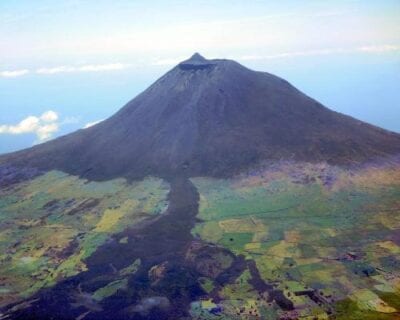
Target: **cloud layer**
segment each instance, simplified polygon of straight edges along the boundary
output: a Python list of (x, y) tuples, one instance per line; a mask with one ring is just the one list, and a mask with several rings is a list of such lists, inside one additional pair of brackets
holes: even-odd
[(49, 75), (63, 73), (68, 73), (91, 72), (103, 72), (110, 71), (123, 70), (130, 67), (131, 65), (119, 63), (110, 63), (108, 64), (92, 64), (76, 66), (67, 66), (45, 67), (39, 68), (35, 70), (24, 69), (18, 70), (10, 70), (0, 71), (0, 77), (9, 78), (13, 78), (23, 76), (29, 74), (45, 75)]
[[(75, 124), (80, 122), (79, 118), (75, 117), (68, 117), (60, 120), (58, 113), (52, 110), (48, 110), (39, 116), (34, 116), (30, 115), (16, 124), (0, 124), (0, 134), (18, 135), (25, 134), (35, 134), (37, 138), (37, 142), (43, 142), (52, 138), (54, 134), (58, 132), (63, 125), (70, 124)], [(89, 122), (84, 125), (83, 129), (89, 128), (105, 120), (100, 118), (100, 120)]]
[(84, 72), (96, 72), (107, 71), (122, 70), (128, 67), (128, 65), (120, 63), (113, 63), (111, 64), (94, 64), (78, 66), (60, 66), (49, 68), (42, 68), (35, 70), (36, 74), (53, 74), (61, 73)]
[(347, 49), (343, 48), (332, 48), (312, 50), (302, 51), (296, 51), (284, 52), (275, 54), (267, 55), (254, 55), (242, 56), (237, 59), (245, 61), (250, 60), (260, 60), (277, 59), (297, 57), (318, 56), (324, 55), (361, 53), (378, 54), (392, 52), (400, 52), (400, 45), (380, 45), (378, 46), (365, 46), (354, 48)]
[(51, 138), (59, 129), (60, 125), (58, 121), (59, 118), (57, 113), (51, 110), (45, 112), (39, 116), (29, 116), (21, 121), (17, 124), (13, 125), (0, 125), (0, 134), (10, 134), (14, 135), (34, 133), (37, 137), (39, 143), (47, 140)]
[[(392, 44), (381, 44), (379, 45), (369, 45), (350, 48), (325, 48), (312, 50), (280, 52), (263, 55), (246, 55), (234, 58), (242, 61), (255, 60), (282, 59), (287, 58), (313, 56), (340, 54), (353, 54), (358, 53), (371, 54), (400, 53), (400, 45)], [(26, 74), (49, 75), (68, 73), (97, 72), (102, 72), (123, 70), (135, 66), (135, 64), (110, 63), (108, 64), (90, 64), (78, 66), (67, 66), (65, 65), (53, 67), (44, 67), (33, 70), (26, 69), (14, 70), (0, 71), (0, 77), (9, 78), (13, 78), (28, 75)], [(153, 66), (166, 66), (175, 65), (187, 57), (174, 58), (161, 58), (148, 62), (148, 65)]]
[(29, 70), (25, 69), (20, 69), (22, 70), (5, 71), (1, 71), (0, 73), (0, 77), (11, 78), (17, 77), (25, 75), (29, 73)]

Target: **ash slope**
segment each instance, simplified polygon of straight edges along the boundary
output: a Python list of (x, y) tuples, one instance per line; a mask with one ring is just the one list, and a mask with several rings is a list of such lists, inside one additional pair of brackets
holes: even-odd
[(45, 170), (55, 169), (96, 180), (104, 180), (122, 176), (129, 178), (140, 178), (147, 175), (171, 176), (183, 172), (189, 176), (203, 175), (218, 176), (228, 176), (259, 162), (267, 160), (290, 159), (311, 162), (326, 161), (331, 164), (348, 165), (400, 153), (400, 135), (376, 127), (330, 110), (301, 92), (284, 80), (268, 73), (252, 71), (232, 60), (208, 60), (196, 54), (169, 71), (146, 90), (131, 101), (112, 117), (95, 126), (22, 151), (3, 156), (0, 160), (19, 166), (33, 167)]

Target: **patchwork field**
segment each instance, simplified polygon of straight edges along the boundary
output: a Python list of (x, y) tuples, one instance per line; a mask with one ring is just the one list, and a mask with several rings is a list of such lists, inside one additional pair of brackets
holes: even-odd
[[(168, 204), (166, 199), (169, 191), (169, 185), (161, 179), (149, 178), (142, 181), (130, 183), (123, 179), (119, 179), (106, 182), (92, 182), (59, 172), (53, 171), (28, 181), (0, 188), (0, 307), (30, 297), (40, 289), (51, 286), (88, 269), (84, 261), (94, 253), (98, 247), (112, 240), (112, 236), (148, 218), (164, 212)], [(121, 278), (96, 291), (93, 296), (95, 300), (111, 295), (119, 288), (125, 286), (124, 272), (130, 275), (137, 266), (138, 260), (132, 266), (121, 271)]]
[(324, 164), (309, 164), (282, 162), (229, 179), (220, 179), (200, 177), (189, 180), (185, 177), (168, 182), (151, 177), (135, 182), (118, 179), (102, 182), (92, 182), (57, 171), (40, 174), (32, 173), (30, 179), (4, 183), (0, 189), (0, 311), (0, 319), (45, 319), (58, 318), (87, 320), (104, 319), (214, 319), (292, 319), (387, 320), (400, 319), (400, 168), (398, 164), (373, 165), (345, 170)]
[(212, 278), (203, 279), (204, 287), (210, 293), (211, 299), (192, 303), (192, 316), (197, 319), (375, 319), (400, 319), (400, 168), (398, 164), (370, 165), (362, 168), (345, 170), (323, 164), (319, 165), (286, 163), (280, 164), (227, 180), (198, 177), (192, 180), (200, 195), (199, 221), (191, 232), (195, 237), (226, 248), (255, 265), (263, 281), (281, 291), (294, 307), (283, 311), (266, 293), (260, 294), (250, 279), (249, 267), (232, 283), (223, 287), (216, 285)]

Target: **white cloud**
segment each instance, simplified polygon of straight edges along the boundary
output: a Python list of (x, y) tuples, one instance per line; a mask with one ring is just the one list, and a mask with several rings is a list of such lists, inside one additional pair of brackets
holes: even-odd
[(59, 67), (45, 68), (41, 68), (36, 70), (36, 73), (39, 74), (53, 74), (62, 73), (73, 72), (74, 70), (74, 68), (65, 66), (57, 66)]
[(87, 65), (77, 68), (78, 71), (87, 72), (109, 71), (117, 70), (121, 70), (127, 68), (128, 66), (121, 63), (112, 63), (114, 64), (110, 64), (92, 65)]
[[(110, 71), (123, 70), (132, 66), (132, 65), (128, 64), (116, 63), (110, 63), (108, 64), (92, 64), (77, 66), (66, 66), (46, 67), (40, 68), (35, 70), (35, 73), (41, 75), (49, 75), (63, 73), (86, 72), (99, 72)], [(0, 71), (0, 77), (9, 78), (13, 78), (23, 76), (32, 72), (28, 69), (22, 69), (20, 70), (15, 70), (9, 71), (11, 70)]]
[(86, 129), (91, 127), (105, 120), (103, 119), (101, 120), (99, 120), (87, 123), (88, 124), (85, 124), (83, 128)]
[(47, 111), (41, 115), (40, 119), (44, 121), (45, 122), (53, 122), (58, 120), (58, 114), (55, 112), (51, 110), (50, 110), (48, 111)]
[(355, 53), (366, 53), (373, 54), (391, 52), (400, 52), (400, 45), (377, 45), (375, 46), (365, 46), (347, 49), (343, 48), (330, 48), (313, 50), (301, 51), (296, 51), (284, 52), (275, 54), (267, 55), (247, 55), (239, 57), (238, 59), (244, 61), (265, 60), (269, 59), (288, 58), (305, 56), (328, 55), (332, 54)]
[(275, 54), (267, 55), (257, 55), (243, 56), (238, 59), (247, 61), (251, 60), (263, 60), (270, 59), (283, 58), (287, 58), (303, 56), (308, 56), (321, 55), (334, 54), (346, 52), (350, 52), (349, 51), (341, 48), (331, 48), (327, 49), (310, 50), (306, 51), (296, 51), (284, 52)]
[(50, 110), (45, 112), (39, 116), (29, 116), (21, 121), (17, 124), (13, 125), (0, 125), (0, 134), (11, 134), (15, 135), (32, 133), (36, 135), (39, 141), (42, 142), (49, 139), (59, 130), (58, 115), (55, 111)]
[[(324, 48), (312, 50), (294, 51), (281, 52), (261, 55), (245, 55), (232, 58), (244, 61), (250, 61), (287, 58), (307, 56), (360, 53), (371, 54), (396, 53), (400, 52), (400, 45), (396, 44), (382, 44), (378, 45), (368, 45), (350, 48)], [(110, 63), (108, 64), (89, 64), (77, 66), (67, 66), (65, 65), (53, 67), (45, 67), (37, 69), (34, 72), (39, 75), (48, 75), (64, 73), (93, 72), (101, 72), (123, 70), (135, 66), (135, 64)], [(186, 59), (188, 57), (166, 57), (164, 58), (157, 58), (151, 61), (147, 60), (147, 65), (154, 66), (173, 66)], [(23, 76), (31, 72), (29, 69), (20, 69), (22, 70), (4, 71), (0, 71), (0, 77), (10, 78)]]
[[(321, 55), (344, 54), (360, 53), (373, 54), (396, 52), (400, 52), (400, 45), (394, 45), (382, 44), (384, 45), (365, 46), (350, 48), (324, 48), (312, 50), (279, 52), (274, 54), (256, 55), (252, 55), (234, 56), (230, 58), (235, 59), (242, 61), (253, 61), (274, 59), (278, 59), (298, 57), (316, 56)], [(158, 58), (154, 60), (149, 64), (152, 66), (173, 66), (188, 58), (186, 57), (181, 57), (177, 58)]]
[(93, 64), (78, 66), (60, 66), (48, 68), (40, 68), (36, 70), (36, 74), (46, 74), (48, 75), (61, 73), (82, 72), (94, 72), (107, 71), (122, 70), (128, 68), (130, 65), (119, 63), (113, 63), (109, 64)]
[[(132, 66), (132, 64), (112, 63), (107, 64), (91, 64), (76, 66), (68, 66), (44, 67), (36, 69), (34, 73), (41, 75), (49, 75), (63, 73), (91, 72), (101, 72), (112, 71), (123, 70)], [(31, 72), (30, 70), (26, 69), (19, 70), (5, 71), (0, 71), (0, 77), (9, 78), (13, 78), (23, 76)]]
[(18, 77), (25, 75), (29, 73), (29, 70), (25, 69), (20, 69), (22, 70), (5, 71), (1, 71), (0, 74), (1, 77), (11, 78)]
[(38, 128), (40, 121), (41, 120), (37, 117), (33, 116), (29, 116), (23, 120), (16, 125), (0, 125), (0, 133), (19, 134), (33, 132)]
[(375, 53), (394, 52), (400, 52), (400, 45), (376, 45), (374, 46), (367, 46), (359, 47), (358, 50), (362, 52)]
[(36, 133), (37, 136), (39, 141), (44, 141), (50, 139), (54, 133), (55, 133), (59, 130), (59, 126), (58, 123), (52, 123), (48, 124), (42, 125), (37, 128)]

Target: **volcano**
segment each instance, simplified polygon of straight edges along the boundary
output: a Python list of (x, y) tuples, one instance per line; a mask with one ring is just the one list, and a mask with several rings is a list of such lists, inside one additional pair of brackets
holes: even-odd
[(191, 58), (180, 63), (111, 117), (94, 126), (27, 149), (0, 157), (0, 319), (21, 320), (160, 320), (269, 319), (273, 320), (318, 319), (346, 320), (353, 319), (399, 319), (400, 245), (400, 135), (374, 126), (330, 110), (298, 90), (286, 81), (269, 73), (252, 71), (234, 61), (219, 59), (209, 60), (195, 53)]
[(311, 162), (325, 161), (331, 164), (348, 165), (400, 153), (400, 135), (376, 127), (330, 110), (298, 90), (286, 81), (269, 73), (252, 71), (232, 60), (216, 59), (208, 60), (197, 53), (173, 68), (147, 89), (125, 105), (121, 110), (108, 119), (94, 126), (20, 152), (8, 155), (1, 158), (16, 165), (34, 167), (45, 170), (55, 169), (96, 180), (104, 180), (122, 176), (135, 179), (150, 175), (169, 176), (184, 172), (189, 176), (228, 176), (263, 161), (289, 159)]

